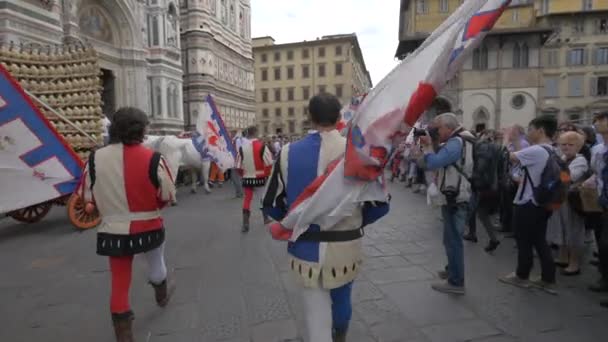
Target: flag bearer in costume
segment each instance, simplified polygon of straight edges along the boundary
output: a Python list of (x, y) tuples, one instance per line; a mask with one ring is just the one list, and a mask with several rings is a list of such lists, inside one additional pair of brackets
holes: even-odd
[(87, 211), (98, 209), (102, 219), (97, 236), (97, 254), (109, 257), (111, 276), (111, 302), (110, 306), (117, 342), (133, 342), (132, 321), (134, 316), (129, 303), (129, 291), (132, 274), (132, 264), (134, 256), (143, 252), (149, 267), (149, 282), (154, 290), (157, 304), (163, 308), (168, 302), (171, 291), (168, 287), (164, 253), (165, 230), (160, 210), (175, 197), (175, 189), (169, 169), (161, 155), (142, 145), (148, 121), (146, 114), (136, 108), (121, 108), (115, 114), (109, 132), (110, 144), (92, 153), (86, 166), (83, 183), (80, 188), (87, 202)]
[[(246, 139), (239, 149), (238, 159), (240, 163), (242, 172), (242, 182), (244, 195), (243, 202), (243, 217), (242, 232), (249, 232), (249, 223), (251, 212), (251, 204), (254, 197), (260, 199), (272, 166), (273, 160), (272, 152), (267, 147), (262, 140), (257, 139), (257, 128), (253, 126), (247, 129)], [(264, 215), (264, 220), (266, 223), (266, 218)]]
[[(344, 342), (352, 314), (351, 297), (353, 282), (361, 267), (363, 227), (377, 220), (388, 212), (388, 203), (366, 202), (353, 216), (345, 218), (329, 230), (321, 230), (320, 226), (314, 224), (296, 240), (288, 243), (289, 265), (301, 285), (301, 291), (306, 314), (310, 342)], [(297, 199), (316, 178), (324, 173), (329, 164), (343, 155), (346, 147), (346, 140), (336, 129), (341, 107), (339, 100), (331, 94), (320, 94), (311, 99), (309, 105), (310, 116), (315, 129), (301, 140), (284, 146), (274, 166), (263, 201), (263, 211), (274, 220), (280, 221)], [(281, 227), (278, 223), (272, 223), (271, 232), (275, 239), (286, 240), (290, 238), (291, 231)]]

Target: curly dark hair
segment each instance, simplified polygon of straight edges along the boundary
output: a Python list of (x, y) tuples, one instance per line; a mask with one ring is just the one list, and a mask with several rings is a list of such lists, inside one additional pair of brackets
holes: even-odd
[(133, 145), (142, 143), (144, 139), (146, 127), (148, 126), (149, 122), (147, 115), (140, 109), (132, 107), (124, 107), (117, 110), (113, 116), (112, 122), (109, 128), (109, 143), (112, 144), (122, 143), (126, 145)]

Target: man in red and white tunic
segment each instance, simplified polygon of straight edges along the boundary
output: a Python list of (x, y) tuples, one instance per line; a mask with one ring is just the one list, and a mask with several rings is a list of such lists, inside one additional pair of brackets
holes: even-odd
[(257, 139), (257, 128), (253, 126), (247, 129), (247, 140), (245, 140), (239, 150), (238, 160), (242, 174), (242, 182), (244, 194), (243, 205), (243, 217), (242, 232), (249, 232), (249, 221), (251, 213), (251, 203), (254, 197), (260, 200), (263, 193), (266, 182), (272, 168), (273, 158), (272, 153), (262, 140)]
[(92, 210), (96, 207), (102, 219), (97, 236), (97, 254), (109, 257), (111, 276), (111, 302), (110, 306), (117, 342), (133, 342), (132, 321), (134, 316), (129, 303), (129, 291), (132, 275), (132, 264), (134, 255), (144, 253), (149, 272), (148, 279), (154, 290), (157, 304), (163, 308), (168, 302), (171, 291), (167, 284), (167, 270), (164, 258), (164, 248), (165, 232), (161, 209), (175, 198), (175, 188), (169, 168), (160, 154), (142, 145), (148, 121), (146, 114), (135, 108), (122, 108), (116, 112), (109, 130), (109, 145), (92, 153), (85, 169), (82, 183), (79, 189), (87, 202), (87, 210)]

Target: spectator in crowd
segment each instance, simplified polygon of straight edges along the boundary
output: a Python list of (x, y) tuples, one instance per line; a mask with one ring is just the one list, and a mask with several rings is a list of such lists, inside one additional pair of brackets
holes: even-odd
[[(603, 142), (593, 147), (592, 154), (591, 167), (594, 173), (594, 177), (592, 177), (583, 184), (587, 187), (596, 188), (599, 196), (599, 203), (604, 209), (600, 223), (602, 223), (595, 227), (595, 234), (598, 250), (600, 277), (597, 283), (590, 286), (589, 289), (595, 292), (608, 293), (608, 162), (608, 148)], [(594, 122), (595, 129), (602, 137), (602, 141), (607, 141), (608, 137), (608, 112), (603, 112), (596, 115)], [(603, 307), (608, 307), (608, 299), (604, 299), (600, 303)]]
[[(582, 256), (584, 248), (585, 232), (584, 218), (574, 210), (573, 206), (569, 203), (564, 203), (559, 210), (554, 212), (549, 221), (547, 238), (550, 242), (559, 246), (559, 254), (555, 264), (563, 268), (562, 275), (571, 276), (580, 274), (580, 260)], [(562, 157), (568, 165), (570, 173), (571, 180), (573, 184), (582, 183), (588, 176), (589, 166), (584, 156), (579, 153), (584, 144), (584, 136), (574, 131), (564, 131), (558, 138), (559, 146)]]
[[(513, 218), (513, 225), (518, 252), (517, 265), (516, 271), (500, 278), (502, 282), (520, 287), (527, 288), (534, 286), (552, 294), (556, 294), (555, 283), (555, 266), (552, 254), (546, 240), (547, 224), (550, 214), (546, 209), (538, 204), (534, 196), (533, 187), (541, 183), (541, 176), (549, 159), (552, 148), (552, 142), (557, 130), (557, 121), (553, 116), (544, 115), (531, 121), (528, 130), (528, 137), (534, 145), (510, 154), (510, 160), (520, 166), (519, 185), (514, 201)], [(537, 252), (541, 265), (541, 279), (528, 280), (533, 266), (533, 249)], [(516, 137), (514, 144), (521, 146), (522, 141)]]
[(469, 223), (469, 230), (467, 234), (463, 236), (464, 239), (476, 243), (478, 240), (476, 232), (477, 220), (478, 218), (483, 225), (489, 237), (489, 242), (485, 249), (486, 252), (492, 252), (498, 247), (500, 243), (496, 235), (491, 215), (497, 211), (500, 203), (499, 192), (500, 188), (501, 154), (501, 145), (496, 143), (496, 132), (492, 130), (487, 130), (480, 134), (480, 135), (473, 152), (473, 171), (470, 177), (472, 193), (470, 202)]
[(466, 145), (464, 140), (475, 138), (461, 127), (455, 114), (451, 113), (445, 113), (436, 117), (432, 124), (431, 129), (436, 130), (439, 140), (443, 145), (435, 152), (430, 134), (420, 137), (420, 142), (423, 148), (424, 154), (418, 161), (421, 170), (438, 171), (438, 181), (437, 185), (440, 192), (435, 199), (437, 204), (441, 205), (443, 224), (444, 245), (448, 262), (446, 270), (438, 272), (440, 277), (446, 282), (432, 284), (433, 289), (440, 292), (464, 295), (465, 289), (464, 254), (462, 237), (468, 210), (468, 202), (470, 198), (470, 189), (468, 181), (464, 179), (461, 170), (469, 171), (472, 167), (471, 153), (465, 153)]
[[(512, 204), (515, 198), (518, 186), (517, 180), (520, 172), (520, 169), (518, 165), (512, 165), (509, 171), (510, 177), (505, 179), (501, 202), (504, 204), (501, 209), (501, 232), (509, 233), (508, 237), (512, 237), (512, 221), (513, 211)], [(520, 125), (516, 125), (511, 128), (506, 130), (506, 134), (503, 135), (506, 140), (505, 144), (510, 153), (517, 152), (525, 148), (529, 147), (524, 128)]]

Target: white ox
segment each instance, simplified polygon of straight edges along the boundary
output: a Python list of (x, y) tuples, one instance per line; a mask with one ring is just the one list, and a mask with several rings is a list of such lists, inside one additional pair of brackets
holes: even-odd
[(143, 144), (148, 147), (162, 154), (167, 162), (174, 180), (175, 181), (180, 168), (190, 171), (192, 182), (191, 192), (196, 194), (197, 182), (197, 172), (201, 171), (204, 189), (208, 194), (210, 191), (208, 183), (208, 178), (210, 166), (210, 160), (203, 160), (190, 138), (179, 138), (175, 136), (157, 136), (147, 135)]

